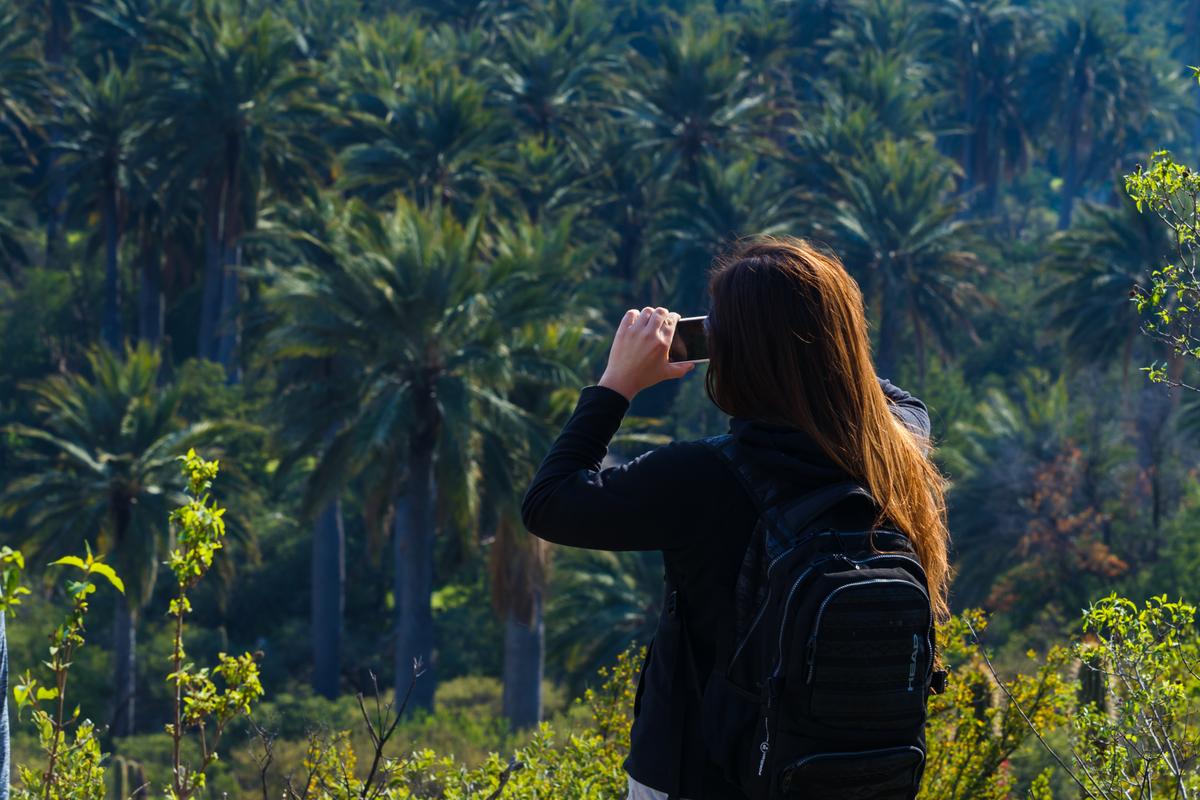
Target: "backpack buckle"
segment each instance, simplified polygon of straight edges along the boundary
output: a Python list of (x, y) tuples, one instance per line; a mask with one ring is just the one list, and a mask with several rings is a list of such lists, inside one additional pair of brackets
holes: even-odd
[(948, 680), (948, 672), (944, 670), (937, 670), (933, 672), (931, 679), (930, 689), (933, 694), (942, 694), (946, 691)]

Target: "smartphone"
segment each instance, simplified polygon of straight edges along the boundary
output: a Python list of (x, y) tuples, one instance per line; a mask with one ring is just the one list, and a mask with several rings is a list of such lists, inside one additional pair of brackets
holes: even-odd
[(670, 347), (668, 361), (673, 362), (707, 362), (709, 358), (707, 342), (706, 315), (696, 317), (682, 318), (677, 322)]

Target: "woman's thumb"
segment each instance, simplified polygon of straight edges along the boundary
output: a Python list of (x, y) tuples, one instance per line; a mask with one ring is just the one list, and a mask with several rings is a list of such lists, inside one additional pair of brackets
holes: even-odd
[(696, 366), (696, 362), (669, 362), (667, 365), (668, 378), (679, 378), (691, 372)]

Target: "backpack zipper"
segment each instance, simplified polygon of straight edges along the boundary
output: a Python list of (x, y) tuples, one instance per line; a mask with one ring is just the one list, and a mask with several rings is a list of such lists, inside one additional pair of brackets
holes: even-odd
[(758, 777), (762, 775), (765, 768), (765, 764), (770, 746), (770, 735), (768, 719), (770, 714), (763, 716), (764, 728), (764, 740), (760, 743), (759, 748), (761, 755), (757, 773)]
[[(923, 567), (917, 559), (911, 556), (898, 553), (885, 553), (858, 560), (857, 563), (865, 563), (881, 559), (893, 559), (898, 558), (912, 563), (919, 571), (923, 579), (925, 579), (925, 573)], [(926, 671), (927, 677), (932, 676), (933, 670), (933, 647), (931, 633), (933, 623), (931, 618), (930, 625), (926, 632), (925, 638), (927, 650), (929, 654), (929, 663)], [(912, 691), (910, 684), (909, 691)], [(928, 595), (926, 591), (927, 600)]]
[(855, 563), (862, 564), (881, 559), (901, 559), (911, 563), (919, 569), (921, 577), (925, 579), (925, 572), (920, 562), (913, 557), (897, 553), (885, 553), (868, 557), (863, 559), (853, 560)]
[[(851, 584), (846, 584), (836, 588), (822, 601), (815, 619), (812, 633), (809, 640), (809, 646), (808, 673), (806, 683), (811, 683), (814, 675), (815, 667), (815, 645), (823, 615), (828, 605), (835, 596), (844, 590), (852, 588), (859, 588), (869, 585), (887, 583), (899, 583), (916, 588), (926, 597), (926, 602), (929, 602), (927, 592), (919, 585), (899, 579), (872, 579), (872, 580)], [(780, 642), (780, 660), (775, 675), (782, 665), (782, 651), (783, 629), (786, 625), (786, 608), (785, 610), (785, 625), (781, 627)]]
[[(774, 566), (782, 559), (796, 550), (810, 538), (820, 534), (815, 534), (807, 537), (781, 553), (769, 562), (766, 574), (768, 581), (768, 593), (761, 604), (754, 618), (730, 659), (729, 665), (736, 661), (768, 608), (772, 587), (769, 583), (769, 577)], [(801, 577), (812, 569), (811, 565)]]
[(801, 582), (819, 565), (830, 559), (839, 559), (853, 562), (843, 554), (836, 554), (829, 557), (816, 560), (796, 579), (791, 588), (785, 602), (779, 636), (778, 650), (779, 654), (772, 677), (777, 677), (782, 666), (783, 652), (783, 640), (787, 622), (789, 608), (792, 600)]
[[(772, 587), (768, 584), (768, 593), (747, 631), (730, 659), (730, 665), (738, 658), (765, 613), (768, 606)], [(917, 559), (901, 554), (882, 554), (858, 560), (851, 559), (843, 554), (834, 554), (832, 558), (840, 558), (853, 564), (862, 564), (883, 558), (899, 558), (910, 562), (920, 570), (923, 577), (925, 572)], [(826, 534), (831, 531), (822, 531), (803, 538), (770, 561), (766, 572), (768, 580), (774, 566), (782, 559), (810, 540)], [(827, 559), (818, 559), (801, 573), (792, 586), (786, 599), (783, 617), (786, 626), (787, 611), (800, 582), (821, 563)], [(779, 658), (772, 676), (778, 676), (782, 663), (783, 639), (783, 628), (781, 627), (779, 642)], [(811, 665), (812, 652), (809, 656)], [(932, 658), (930, 669), (932, 671)], [(930, 653), (932, 648), (930, 643)]]
[[(768, 581), (772, 570), (779, 561), (810, 541), (835, 532), (831, 529), (816, 532), (802, 538), (775, 557), (769, 562), (766, 574)], [(771, 587), (768, 582), (768, 593), (761, 604), (755, 616), (730, 660), (730, 665), (737, 659), (753, 631), (754, 631), (763, 616), (768, 605), (771, 594)], [(835, 559), (839, 556), (852, 563), (864, 563), (882, 557), (899, 557), (909, 561), (920, 568), (919, 562), (909, 556), (886, 554), (856, 561), (841, 554), (834, 554)], [(921, 574), (924, 575), (923, 568)]]
[(801, 767), (808, 763), (825, 758), (838, 758), (859, 757), (867, 755), (876, 756), (887, 753), (910, 751), (920, 754), (923, 763), (925, 755), (919, 748), (908, 746), (899, 747), (855, 752), (842, 752), (818, 753), (804, 757), (789, 765), (789, 768), (794, 769)]

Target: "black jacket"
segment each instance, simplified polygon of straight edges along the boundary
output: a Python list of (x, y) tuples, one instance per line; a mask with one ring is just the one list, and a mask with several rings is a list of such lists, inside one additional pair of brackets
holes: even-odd
[[(661, 550), (668, 578), (683, 599), (687, 629), (698, 676), (707, 676), (713, 664), (716, 628), (728, 619), (737, 573), (757, 517), (753, 502), (723, 459), (701, 442), (675, 442), (653, 450), (623, 465), (601, 469), (601, 463), (629, 405), (623, 396), (611, 390), (593, 385), (582, 390), (574, 412), (541, 465), (524, 498), (522, 513), (525, 526), (533, 535), (558, 544), (601, 550)], [(624, 768), (639, 782), (664, 791), (669, 790), (672, 758), (667, 748), (672, 735), (667, 702), (674, 643), (664, 618), (638, 687), (638, 710), (631, 732), (631, 749)], [(751, 456), (778, 474), (794, 478), (798, 494), (847, 477), (807, 434), (799, 430), (734, 417), (729, 429)], [(698, 708), (688, 705), (682, 759), (682, 796), (696, 799), (742, 800), (739, 790), (726, 784), (706, 754), (699, 734)], [(929, 435), (929, 419), (924, 403), (881, 378), (881, 386), (897, 417), (920, 434)]]

